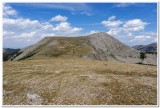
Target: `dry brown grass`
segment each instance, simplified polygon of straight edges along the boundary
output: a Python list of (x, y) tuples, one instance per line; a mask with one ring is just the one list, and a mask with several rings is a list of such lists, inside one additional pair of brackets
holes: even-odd
[(8, 62), (3, 62), (3, 105), (24, 105), (37, 104), (50, 105), (61, 104), (72, 105), (76, 104), (81, 105), (143, 105), (157, 105), (157, 85), (156, 81), (157, 77), (156, 66), (149, 66), (134, 64), (121, 63), (105, 61), (90, 60), (78, 59), (71, 59), (53, 58), (55, 59), (26, 60), (22, 61)]

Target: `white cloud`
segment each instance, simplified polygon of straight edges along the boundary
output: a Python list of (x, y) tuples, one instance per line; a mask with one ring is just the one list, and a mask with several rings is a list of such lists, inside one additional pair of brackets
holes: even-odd
[[(82, 12), (79, 14), (83, 14), (89, 16), (91, 16), (94, 15), (88, 12)], [(72, 14), (73, 14), (73, 13), (72, 12)]]
[(158, 43), (158, 38), (156, 37), (155, 39), (154, 37), (154, 41)]
[(6, 36), (10, 35), (14, 35), (15, 33), (11, 31), (7, 32), (8, 31), (3, 31), (3, 35), (8, 35)]
[(27, 6), (37, 8), (38, 7), (39, 9), (39, 7), (51, 9), (62, 9), (70, 11), (87, 11), (91, 9), (87, 4), (83, 3), (37, 3), (35, 4), (28, 4), (24, 5)]
[(134, 38), (130, 39), (128, 42), (131, 44), (135, 45), (148, 44), (156, 41), (156, 38), (148, 35), (149, 36), (143, 35), (136, 35), (138, 36), (134, 36)]
[(32, 37), (37, 33), (35, 32), (31, 32), (29, 33), (23, 33), (18, 37), (21, 38), (21, 37), (28, 38)]
[(146, 25), (150, 24), (146, 22), (145, 22), (140, 19), (134, 19), (126, 21), (116, 20), (115, 21), (116, 16), (112, 16), (107, 19), (109, 20), (103, 21), (102, 21), (101, 25), (102, 24), (108, 29), (107, 33), (113, 36), (121, 36), (125, 37), (123, 36), (127, 36), (131, 37), (134, 36), (135, 33), (139, 32), (144, 30)]
[(147, 32), (142, 32), (142, 34), (154, 36), (157, 36), (157, 32), (149, 31)]
[(10, 6), (6, 4), (4, 4), (3, 7), (3, 17), (14, 16), (18, 14), (16, 10), (15, 10)]
[(54, 29), (53, 27), (53, 31), (60, 31), (58, 30), (62, 31), (65, 31), (69, 29), (70, 29), (70, 23), (66, 22), (61, 22), (58, 24), (57, 25)]
[(109, 21), (113, 20), (117, 17), (116, 16), (112, 16), (108, 18)]
[(126, 24), (123, 24), (123, 27), (125, 27), (125, 30), (128, 31), (139, 31), (144, 30), (145, 26), (149, 23), (144, 22), (140, 19), (132, 19), (134, 20), (130, 20), (124, 23)]
[(115, 20), (116, 16), (112, 16), (107, 19), (109, 20), (102, 21), (101, 24), (102, 24), (106, 27), (110, 27), (109, 28), (111, 27), (114, 28), (120, 26), (123, 22), (119, 20), (115, 21), (114, 18)]
[(112, 16), (107, 19), (109, 20), (104, 21), (103, 20), (101, 24), (103, 24), (106, 28), (108, 31), (106, 32), (112, 36), (114, 36), (118, 39), (125, 43), (132, 44), (136, 45), (134, 44), (150, 43), (155, 41), (156, 40), (155, 38), (157, 37), (157, 33), (152, 31), (146, 31), (145, 29), (146, 27), (149, 23), (146, 22), (141, 20), (142, 19), (136, 19), (126, 20), (120, 21), (122, 20), (115, 20), (116, 16)]
[(129, 32), (128, 35), (129, 36), (133, 36), (133, 34)]
[(133, 37), (137, 40), (142, 40), (151, 39), (151, 36), (148, 36), (141, 35)]
[(84, 30), (82, 28), (72, 27), (70, 23), (66, 22), (60, 22), (60, 23), (56, 25), (57, 26), (53, 28), (53, 31), (58, 34), (65, 35), (72, 35), (76, 34), (82, 30)]
[(126, 27), (133, 27), (137, 26), (146, 25), (147, 23), (140, 20), (142, 19), (132, 19), (134, 20), (130, 20), (126, 22), (123, 26)]
[(84, 29), (75, 27), (70, 30), (70, 31), (75, 32), (79, 32)]
[(3, 29), (6, 33), (3, 34), (3, 37), (6, 38), (6, 37), (11, 38), (24, 38), (28, 37), (29, 38), (34, 37), (36, 33), (37, 33), (41, 34), (39, 33), (43, 32), (44, 34), (45, 30), (42, 31), (42, 30), (45, 25), (46, 27), (46, 24), (41, 23), (37, 20), (33, 20), (20, 18), (15, 19), (9, 18), (4, 18), (3, 21)]
[(64, 16), (58, 15), (54, 17), (49, 21), (66, 21), (68, 18)]
[(121, 28), (114, 28), (110, 29), (107, 33), (111, 35), (112, 36), (116, 36), (120, 34), (121, 33), (123, 29)]
[(51, 37), (56, 35), (53, 33), (47, 33), (49, 34), (45, 33), (47, 34), (42, 34), (41, 37), (43, 38), (47, 36), (47, 37)]
[(117, 27), (121, 25), (122, 23), (123, 22), (119, 20), (117, 21), (111, 21), (107, 20), (109, 21), (102, 21), (102, 24), (106, 27)]
[(126, 31), (139, 31), (144, 30), (144, 27), (146, 26), (139, 26), (135, 27), (129, 27), (124, 30)]
[(15, 19), (9, 18), (4, 18), (3, 20), (4, 30), (5, 30), (9, 29), (10, 31), (23, 32), (23, 30), (28, 31), (30, 31), (41, 28), (42, 24), (37, 20), (33, 20), (20, 18)]
[[(33, 38), (33, 40), (39, 40), (46, 36), (60, 35), (63, 36), (78, 35), (81, 30), (82, 32), (83, 28), (73, 27), (72, 27), (70, 23), (66, 22), (61, 22), (56, 25), (53, 25), (47, 22), (41, 22), (37, 20), (33, 20), (20, 18), (15, 19), (9, 18), (4, 18), (3, 25), (4, 31), (3, 35), (4, 39), (13, 38), (17, 39), (20, 38)], [(25, 39), (24, 40), (25, 42)]]
[(91, 34), (98, 33), (100, 31), (93, 30), (91, 31), (87, 34)]
[(46, 23), (42, 28), (42, 29), (47, 30), (51, 30), (53, 27), (54, 26), (48, 23)]
[(70, 11), (71, 14), (73, 15), (80, 14), (84, 14), (88, 16), (92, 16), (93, 15), (93, 11), (91, 7), (85, 3), (38, 3), (34, 4), (28, 4), (24, 5), (27, 6), (37, 8), (41, 7), (42, 8), (54, 9), (58, 9)]
[(121, 8), (127, 7), (132, 5), (136, 5), (133, 3), (118, 3), (120, 4), (116, 4), (115, 6)]

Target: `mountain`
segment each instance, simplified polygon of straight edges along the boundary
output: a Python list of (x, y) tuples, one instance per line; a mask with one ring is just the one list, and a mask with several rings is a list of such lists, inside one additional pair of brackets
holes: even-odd
[(3, 48), (3, 61), (11, 60), (10, 59), (11, 57), (17, 53), (20, 49), (16, 49), (8, 48)]
[(141, 45), (133, 46), (133, 48), (134, 48), (140, 51), (140, 52), (144, 52), (146, 57), (143, 61), (143, 64), (148, 64), (157, 65), (157, 43), (150, 43), (152, 44), (145, 45)]
[(157, 52), (157, 43), (155, 43), (157, 42), (146, 45), (138, 45), (132, 47), (140, 51), (147, 52)]
[(124, 44), (120, 42), (120, 41), (109, 35), (106, 33), (100, 32), (98, 33), (92, 34), (87, 36), (71, 37), (46, 37), (37, 43), (35, 44), (20, 50), (18, 53), (19, 54), (14, 55), (13, 60), (32, 59), (44, 58), (48, 57), (52, 57), (71, 58), (85, 58), (90, 59), (103, 60), (118, 61), (123, 62), (136, 63), (140, 61), (139, 55), (140, 57), (139, 51)]

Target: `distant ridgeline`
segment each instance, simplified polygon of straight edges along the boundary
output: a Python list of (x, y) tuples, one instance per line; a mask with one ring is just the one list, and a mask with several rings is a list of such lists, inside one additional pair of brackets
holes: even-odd
[[(150, 43), (152, 44), (144, 45), (140, 45), (134, 46), (132, 47), (140, 51), (141, 57), (143, 54), (144, 58), (140, 58), (143, 59), (143, 64), (145, 64), (158, 65), (156, 64), (157, 60), (157, 43)], [(140, 64), (142, 64), (141, 61)]]
[[(130, 47), (124, 44), (118, 40), (106, 33), (100, 32), (99, 33), (95, 33), (90, 35), (85, 36), (73, 37), (58, 37), (60, 36), (54, 37), (46, 37), (37, 43), (35, 44), (22, 49), (12, 56), (11, 60), (15, 61), (16, 60), (32, 59), (53, 58), (81, 58), (90, 59), (101, 60), (114, 61), (130, 63), (138, 63), (142, 61), (140, 57), (140, 51), (137, 51), (140, 49), (136, 49), (139, 47)], [(157, 65), (156, 64), (156, 57), (148, 56), (147, 55), (147, 60), (148, 58), (150, 59), (142, 63)], [(152, 53), (148, 51), (147, 51), (147, 53)]]
[(8, 48), (3, 48), (3, 61), (6, 61), (10, 60), (13, 56), (14, 55), (17, 53), (19, 53), (17, 52), (21, 50), (20, 49), (16, 49)]
[(137, 45), (132, 47), (142, 52), (144, 52), (152, 54), (152, 53), (155, 54), (157, 53), (157, 43), (150, 43), (152, 44), (144, 45)]

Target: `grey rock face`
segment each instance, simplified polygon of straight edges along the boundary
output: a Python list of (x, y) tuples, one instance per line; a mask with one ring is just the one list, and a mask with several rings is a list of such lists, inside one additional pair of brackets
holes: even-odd
[(137, 50), (130, 47), (126, 45), (125, 45), (116, 39), (106, 33), (99, 32), (101, 33), (96, 33), (91, 35), (87, 37), (88, 39), (88, 45), (89, 45), (94, 49), (93, 54), (90, 54), (89, 57), (94, 57), (95, 59), (106, 60), (120, 61), (125, 62), (135, 63), (140, 61), (139, 56), (139, 52)]

